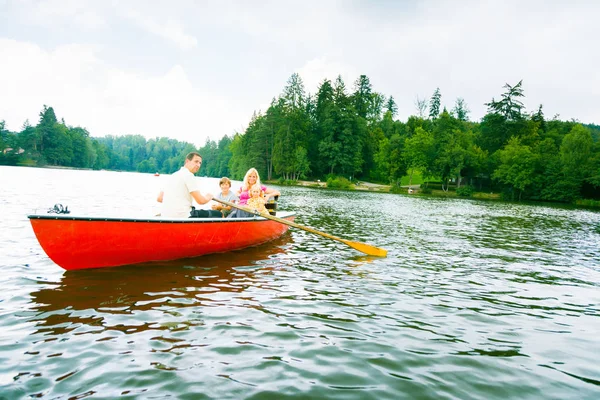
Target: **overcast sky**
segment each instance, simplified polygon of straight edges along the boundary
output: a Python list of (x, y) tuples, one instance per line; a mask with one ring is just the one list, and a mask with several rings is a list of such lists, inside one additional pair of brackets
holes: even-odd
[(315, 94), (321, 81), (342, 76), (350, 92), (361, 73), (369, 77), (373, 90), (396, 99), (400, 121), (416, 113), (415, 99), (428, 99), (439, 86), (443, 104), (451, 110), (457, 97), (465, 98), (472, 120), (479, 121), (486, 111), (485, 103), (500, 97), (505, 83), (523, 82), (526, 109), (530, 113), (543, 104), (546, 117), (600, 124), (600, 1), (518, 0), (479, 1), (463, 0), (286, 1), (112, 0), (0, 0), (0, 117), (11, 131), (20, 131), (25, 120), (36, 125), (43, 105), (53, 106), (58, 118), (63, 118), (68, 125), (86, 127), (92, 136), (139, 134), (149, 137), (165, 136), (203, 145), (207, 137), (214, 139), (244, 131), (254, 111), (265, 111), (273, 97), (279, 96), (292, 73), (299, 72), (307, 92)]

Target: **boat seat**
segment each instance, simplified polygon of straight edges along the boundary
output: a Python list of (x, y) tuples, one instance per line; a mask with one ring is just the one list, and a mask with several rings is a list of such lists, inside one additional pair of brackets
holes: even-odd
[(271, 198), (270, 198), (268, 202), (265, 205), (270, 214), (271, 215), (275, 216), (276, 215), (277, 203), (279, 196), (275, 196)]

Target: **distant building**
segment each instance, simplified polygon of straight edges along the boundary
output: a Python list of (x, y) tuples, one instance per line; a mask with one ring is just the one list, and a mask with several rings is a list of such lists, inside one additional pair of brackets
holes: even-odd
[(21, 154), (25, 152), (25, 150), (21, 148), (17, 149), (19, 150), (15, 150), (12, 148), (8, 147), (3, 150), (3, 154), (5, 155), (10, 152), (14, 154)]

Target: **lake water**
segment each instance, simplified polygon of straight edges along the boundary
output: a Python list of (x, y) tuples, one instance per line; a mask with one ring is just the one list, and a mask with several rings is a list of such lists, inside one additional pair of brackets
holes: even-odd
[[(388, 399), (598, 399), (600, 394), (600, 212), (553, 206), (427, 198), (368, 192), (339, 192), (283, 186), (279, 208), (298, 212), (296, 222), (351, 240), (365, 242), (388, 249), (388, 258), (369, 258), (342, 244), (293, 228), (282, 238), (259, 247), (194, 259), (149, 265), (66, 272), (52, 262), (38, 244), (26, 216), (60, 203), (79, 214), (141, 216), (156, 212), (155, 198), (163, 176), (116, 172), (0, 167), (0, 385), (0, 399)], [(205, 188), (217, 191), (216, 179), (202, 179)]]

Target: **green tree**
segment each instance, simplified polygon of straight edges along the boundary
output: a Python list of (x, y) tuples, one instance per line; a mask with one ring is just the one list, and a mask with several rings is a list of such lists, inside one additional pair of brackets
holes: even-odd
[(494, 113), (488, 113), (483, 118), (479, 127), (480, 133), (478, 143), (480, 147), (492, 154), (503, 147), (507, 142), (510, 137), (514, 135), (509, 129), (506, 118), (503, 115)]
[(18, 133), (19, 141), (19, 146), (25, 150), (31, 153), (39, 154), (37, 148), (38, 138), (36, 130), (33, 126), (30, 125), (29, 120), (26, 120), (22, 127), (22, 131)]
[(336, 168), (339, 165), (341, 157), (341, 143), (333, 141), (333, 137), (329, 137), (322, 140), (319, 144), (319, 151), (321, 159), (323, 160), (325, 165), (329, 168), (328, 172), (333, 175)]
[(413, 173), (417, 170), (425, 170), (428, 165), (432, 162), (432, 158), (435, 150), (434, 145), (434, 137), (432, 133), (425, 131), (422, 127), (417, 127), (415, 134), (405, 140), (402, 156), (405, 161), (409, 174), (409, 185), (412, 185), (412, 181)]
[(98, 170), (105, 169), (109, 167), (109, 162), (110, 158), (108, 154), (110, 151), (106, 146), (95, 139), (91, 139), (91, 145), (95, 152), (96, 156), (92, 165), (91, 166), (93, 169)]
[(355, 84), (354, 92), (352, 96), (352, 101), (357, 115), (362, 118), (366, 119), (370, 112), (371, 106), (372, 108), (373, 96), (372, 87), (369, 78), (365, 75), (360, 75), (360, 77), (356, 80)]
[(257, 127), (256, 136), (256, 144), (265, 165), (266, 176), (269, 181), (273, 178), (274, 169), (273, 164), (273, 157), (276, 132), (278, 132), (283, 123), (283, 103), (281, 102), (277, 103), (273, 102), (267, 111), (264, 118)]
[(56, 142), (55, 136), (57, 136), (56, 129), (57, 119), (54, 111), (52, 107), (47, 107), (45, 104), (42, 111), (39, 113), (40, 119), (38, 124), (36, 127), (36, 133), (37, 139), (40, 144), (40, 153), (45, 156), (45, 151), (48, 144)]
[(464, 99), (462, 98), (457, 98), (455, 104), (454, 108), (452, 109), (452, 113), (454, 117), (461, 121), (468, 121), (468, 116), (470, 112)]
[(199, 153), (202, 155), (203, 161), (202, 170), (203, 170), (202, 174), (206, 176), (213, 177), (219, 177), (218, 172), (218, 165), (217, 161), (218, 157), (218, 150), (217, 143), (209, 138), (206, 138), (205, 145), (199, 149)]
[[(345, 85), (341, 77), (339, 75), (332, 89), (333, 103), (327, 114), (328, 122), (323, 128), (323, 136), (319, 144), (319, 153), (324, 166), (327, 168), (330, 174), (342, 174), (345, 176), (353, 175), (361, 166), (356, 164), (362, 152), (362, 141), (358, 132), (357, 119), (358, 117), (355, 112), (350, 97), (346, 94)], [(317, 113), (320, 110), (318, 98), (317, 103)]]
[(533, 114), (532, 113), (531, 119), (532, 121), (538, 124), (539, 130), (543, 133), (547, 131), (547, 126), (544, 115), (543, 111), (543, 107), (540, 103), (540, 105), (537, 111)]
[(351, 175), (356, 175), (360, 174), (364, 177), (368, 176), (371, 169), (374, 168), (374, 155), (378, 148), (378, 144), (372, 141), (377, 124), (381, 119), (381, 115), (385, 100), (384, 96), (373, 91), (369, 78), (365, 75), (361, 75), (356, 81), (354, 87), (354, 91), (351, 97), (351, 102), (354, 110), (352, 134), (356, 143), (360, 143), (361, 153), (356, 156), (353, 163)]
[(8, 146), (7, 142), (8, 132), (5, 128), (5, 122), (4, 120), (0, 120), (0, 152), (3, 152)]
[(231, 173), (231, 177), (235, 179), (242, 179), (247, 169), (246, 166), (246, 162), (244, 154), (243, 134), (236, 133), (233, 138), (229, 148), (233, 156), (230, 158), (228, 166)]
[(296, 173), (293, 152), (296, 147), (300, 146), (307, 148), (307, 143), (309, 136), (310, 121), (307, 112), (307, 101), (302, 80), (298, 74), (294, 73), (290, 78), (281, 97), (281, 105), (283, 110), (282, 117), (283, 124), (280, 125), (274, 137), (273, 156), (273, 166), (275, 173), (284, 176), (287, 180)]
[(524, 96), (522, 85), (522, 79), (516, 85), (512, 86), (507, 83), (503, 87), (507, 90), (501, 96), (501, 101), (496, 101), (492, 98), (491, 103), (485, 103), (488, 107), (488, 112), (499, 114), (510, 121), (516, 121), (523, 118), (523, 114), (524, 106), (521, 100)]
[(398, 133), (401, 127), (401, 123), (394, 121), (392, 112), (386, 111), (382, 119), (379, 124), (379, 127), (383, 133), (385, 138), (390, 138), (394, 133)]
[(295, 149), (294, 156), (294, 172), (291, 178), (294, 180), (302, 179), (306, 177), (309, 172), (310, 174), (310, 168), (307, 155), (307, 150), (300, 146)]
[(444, 170), (448, 170), (449, 176), (456, 180), (456, 186), (460, 188), (463, 178), (470, 178), (472, 180), (481, 170), (487, 154), (474, 143), (473, 133), (469, 130), (465, 131), (458, 129), (454, 129), (449, 137), (449, 141), (437, 156), (435, 163), (443, 166)]
[(509, 186), (512, 190), (512, 195), (514, 199), (514, 189), (518, 191), (520, 201), (522, 195), (526, 188), (532, 184), (534, 180), (535, 170), (537, 160), (535, 155), (529, 146), (522, 145), (518, 137), (512, 137), (504, 148), (499, 151), (500, 164), (494, 172), (493, 177)]
[[(382, 145), (380, 151), (387, 160), (388, 169), (387, 174), (390, 183), (396, 186), (400, 185), (401, 178), (407, 174), (407, 167), (405, 158), (403, 157), (405, 144), (405, 138), (399, 134), (395, 134), (388, 141), (386, 140)], [(381, 159), (381, 155), (377, 158)]]
[(71, 140), (73, 155), (70, 164), (70, 166), (81, 168), (86, 168), (94, 164), (92, 158), (93, 156), (93, 152), (91, 146), (90, 147), (89, 133), (86, 129), (79, 127), (66, 129)]
[(333, 87), (330, 81), (326, 79), (319, 86), (316, 98), (316, 103), (314, 111), (314, 118), (315, 122), (313, 140), (309, 143), (309, 148), (313, 153), (316, 147), (318, 157), (311, 162), (313, 172), (318, 176), (322, 176), (328, 173), (332, 173), (337, 163), (336, 156), (336, 144), (334, 143), (335, 135), (335, 115), (334, 92)]
[(565, 136), (560, 147), (560, 156), (564, 174), (571, 179), (579, 192), (584, 180), (592, 175), (593, 171), (591, 162), (592, 158), (593, 142), (590, 131), (582, 125), (578, 124)]
[(536, 165), (533, 183), (530, 190), (530, 199), (538, 200), (568, 202), (572, 201), (576, 196), (577, 188), (573, 185), (573, 181), (563, 174), (559, 151), (559, 149), (551, 138), (546, 138), (537, 144), (532, 150), (536, 156)]
[[(441, 178), (444, 185), (444, 189), (448, 190), (448, 183), (450, 178), (457, 175), (457, 170), (462, 162), (455, 158), (459, 156), (455, 142), (455, 136), (460, 127), (459, 121), (453, 118), (445, 109), (433, 123), (434, 150), (433, 161), (429, 165), (427, 176), (435, 176)], [(462, 161), (462, 153), (460, 158)]]
[(138, 164), (137, 165), (136, 170), (139, 172), (147, 173), (151, 173), (157, 171), (156, 161), (153, 157), (149, 157), (151, 158), (142, 161)]
[(434, 92), (430, 100), (429, 105), (429, 115), (430, 119), (435, 119), (439, 116), (440, 112), (441, 102), (441, 93), (439, 87), (434, 91)]
[(73, 158), (73, 146), (71, 137), (67, 128), (64, 124), (58, 122), (54, 111), (52, 107), (48, 107), (44, 105), (43, 109), (40, 113), (40, 120), (36, 128), (37, 135), (41, 144), (40, 152), (45, 160), (51, 165), (70, 166)]
[(378, 127), (371, 131), (370, 141), (374, 147), (373, 160), (373, 165), (368, 171), (370, 178), (378, 182), (382, 182), (389, 183), (395, 181), (395, 171), (401, 171), (405, 168), (402, 165), (401, 152), (397, 154), (401, 159), (395, 158), (394, 163), (399, 163), (397, 168), (392, 168), (389, 158), (392, 147), (398, 145), (401, 150), (406, 134), (406, 127), (402, 122), (393, 120), (391, 112), (387, 111), (384, 115), (383, 119), (379, 122)]
[(340, 148), (339, 157), (337, 157), (339, 169), (343, 176), (348, 176), (351, 178), (361, 171), (362, 163), (363, 138), (365, 137), (366, 126), (365, 119), (361, 117), (356, 112), (352, 103), (352, 98), (347, 95), (344, 82), (339, 75), (334, 85), (335, 123), (335, 135), (334, 142), (339, 143)]
[(217, 162), (217, 171), (216, 176), (219, 177), (230, 176), (231, 174), (228, 166), (229, 162), (232, 157), (232, 153), (230, 147), (232, 140), (233, 139), (226, 135), (221, 138), (218, 143), (218, 150), (216, 164)]
[(385, 110), (386, 108), (386, 112), (388, 112), (391, 114), (392, 118), (397, 114), (398, 108), (393, 96), (390, 96), (386, 103)]

